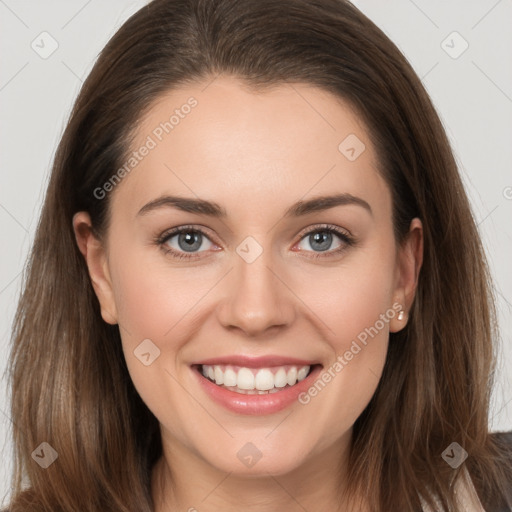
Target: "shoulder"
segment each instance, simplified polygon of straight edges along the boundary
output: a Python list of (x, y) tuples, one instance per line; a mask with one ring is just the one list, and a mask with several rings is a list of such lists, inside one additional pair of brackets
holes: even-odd
[(507, 503), (507, 497), (509, 501), (512, 496), (512, 473), (508, 470), (512, 465), (512, 431), (506, 432), (495, 432), (490, 434), (490, 438), (493, 445), (499, 461), (503, 466), (503, 473), (508, 476), (508, 488), (507, 486), (508, 496), (502, 496), (500, 500), (499, 504), (494, 505), (487, 510), (490, 512), (512, 512), (512, 508)]
[(512, 431), (508, 431), (510, 432), (496, 432), (491, 434), (491, 437), (495, 440), (501, 445), (512, 451)]
[[(491, 433), (489, 437), (490, 442), (493, 446), (493, 451), (496, 455), (497, 459), (503, 464), (503, 474), (508, 475), (507, 488), (506, 493), (508, 496), (479, 497), (474, 486), (471, 478), (467, 470), (463, 470), (463, 477), (457, 483), (455, 487), (455, 492), (461, 510), (468, 512), (512, 512), (511, 506), (506, 503), (512, 499), (512, 472), (507, 471), (512, 465), (512, 431), (508, 432), (501, 432)], [(422, 512), (433, 512), (421, 498)], [(440, 506), (440, 502), (436, 499), (436, 504)]]
[[(495, 451), (499, 461), (506, 465), (510, 466), (512, 463), (512, 431), (507, 432), (497, 432), (490, 434), (490, 437), (494, 450)], [(511, 480), (510, 485), (512, 490), (512, 474), (509, 474)]]

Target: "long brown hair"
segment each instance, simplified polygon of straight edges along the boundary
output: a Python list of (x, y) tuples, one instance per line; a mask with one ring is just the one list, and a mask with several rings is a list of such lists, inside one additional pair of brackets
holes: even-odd
[[(13, 344), (10, 362), (15, 465), (11, 511), (151, 512), (150, 471), (162, 452), (158, 422), (140, 398), (131, 381), (122, 352), (118, 327), (103, 322), (83, 258), (76, 245), (71, 220), (76, 211), (89, 211), (95, 231), (103, 234), (109, 225), (109, 198), (98, 199), (94, 191), (103, 185), (124, 162), (138, 121), (164, 91), (194, 81), (211, 79), (221, 73), (239, 77), (256, 89), (283, 83), (307, 83), (329, 91), (351, 104), (366, 124), (379, 157), (380, 171), (389, 185), (393, 200), (393, 219), (397, 243), (401, 243), (413, 216), (421, 218), (424, 226), (424, 262), (408, 326), (391, 337), (385, 369), (373, 399), (354, 425), (348, 486), (353, 496), (364, 494), (375, 511), (418, 510), (420, 494), (433, 507), (432, 495), (438, 495), (444, 510), (456, 510), (451, 483), (467, 467), (484, 506), (493, 506), (503, 494), (512, 506), (512, 492), (506, 485), (512, 469), (497, 438), (489, 434), (488, 417), (495, 357), (496, 329), (489, 275), (480, 239), (443, 126), (422, 84), (402, 54), (383, 32), (346, 0), (155, 0), (132, 16), (107, 44), (82, 88), (57, 151), (13, 327)], [(454, 440), (470, 454), (464, 465), (454, 471), (440, 455)], [(45, 470), (35, 463), (30, 454), (44, 441), (58, 452), (58, 460)]]

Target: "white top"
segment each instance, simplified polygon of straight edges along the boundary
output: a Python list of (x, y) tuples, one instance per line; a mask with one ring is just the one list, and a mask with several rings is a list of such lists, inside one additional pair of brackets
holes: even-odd
[[(463, 478), (457, 480), (455, 487), (455, 493), (458, 503), (459, 509), (465, 512), (486, 512), (479, 499), (468, 472), (464, 466), (463, 473)], [(424, 512), (434, 512), (424, 501), (420, 495), (420, 499), (422, 506)], [(435, 499), (436, 503), (440, 505), (440, 500)]]

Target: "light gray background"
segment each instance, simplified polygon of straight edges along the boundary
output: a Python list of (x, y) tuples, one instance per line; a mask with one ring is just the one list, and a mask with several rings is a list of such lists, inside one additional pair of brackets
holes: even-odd
[[(511, 341), (512, 283), (511, 261), (512, 249), (512, 30), (512, 0), (354, 0), (355, 4), (395, 42), (410, 61), (431, 95), (451, 139), (485, 244), (495, 280), (502, 335), (502, 350), (490, 421), (493, 430), (512, 430), (512, 345)], [(147, 2), (114, 0), (0, 0), (0, 36), (1, 40), (0, 83), (1, 148), (0, 175), (0, 223), (2, 244), (0, 264), (0, 353), (4, 355), (0, 360), (0, 499), (9, 492), (12, 454), (7, 381), (5, 370), (10, 340), (10, 328), (20, 287), (20, 276), (34, 233), (52, 159), (74, 100), (99, 51), (122, 23)], [(48, 49), (51, 41), (41, 42), (40, 33), (47, 31), (58, 43), (58, 49), (45, 60), (30, 47), (32, 42)], [(464, 40), (469, 46), (465, 52), (453, 59), (465, 46)], [(456, 30), (462, 37), (450, 35)]]

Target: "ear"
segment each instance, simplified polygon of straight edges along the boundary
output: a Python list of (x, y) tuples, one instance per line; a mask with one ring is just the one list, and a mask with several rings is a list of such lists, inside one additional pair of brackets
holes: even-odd
[(93, 233), (91, 220), (88, 212), (77, 212), (73, 218), (73, 227), (77, 243), (80, 251), (85, 258), (92, 284), (95, 292), (100, 304), (102, 317), (104, 321), (110, 324), (117, 324), (117, 314), (108, 263), (106, 251), (99, 239)]
[(413, 302), (417, 286), (419, 274), (423, 261), (423, 227), (420, 219), (414, 218), (411, 222), (409, 231), (404, 240), (398, 249), (397, 256), (397, 268), (395, 288), (394, 293), (396, 303), (400, 304), (403, 314), (397, 313), (394, 318), (390, 320), (390, 332), (398, 332), (406, 326), (409, 312)]

